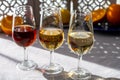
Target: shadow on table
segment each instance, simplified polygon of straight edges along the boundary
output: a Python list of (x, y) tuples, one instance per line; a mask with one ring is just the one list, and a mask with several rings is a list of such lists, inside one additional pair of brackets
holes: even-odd
[[(51, 75), (44, 74), (41, 69), (37, 68), (36, 70), (37, 70), (43, 73), (44, 79), (45, 78), (48, 80), (74, 80), (70, 78), (68, 74), (68, 72), (64, 71), (63, 72), (59, 74)], [(120, 80), (120, 79), (114, 78), (105, 78), (95, 75), (91, 75), (91, 78), (87, 80)]]
[[(67, 75), (69, 73), (65, 72), (64, 72), (58, 75), (49, 75), (43, 74), (44, 77), (48, 80), (74, 80), (72, 79)], [(94, 75), (93, 74), (89, 80), (120, 80), (120, 79), (114, 78), (103, 78), (99, 76)]]
[(10, 60), (16, 63), (20, 63), (20, 61), (11, 57), (7, 55), (5, 55), (1, 53), (0, 52), (0, 56), (1, 56)]

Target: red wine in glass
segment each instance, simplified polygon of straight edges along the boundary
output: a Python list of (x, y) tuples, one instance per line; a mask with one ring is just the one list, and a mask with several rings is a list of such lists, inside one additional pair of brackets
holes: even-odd
[(19, 25), (15, 27), (13, 34), (14, 41), (20, 46), (25, 47), (27, 47), (33, 44), (36, 39), (36, 29), (33, 28), (29, 25)]
[[(36, 38), (36, 31), (37, 33), (36, 29), (34, 16), (32, 6), (28, 5), (23, 5), (21, 6), (15, 7), (14, 12), (13, 19), (12, 34), (13, 39), (17, 45), (24, 48), (24, 61), (23, 61), (20, 63), (18, 63), (17, 67), (22, 70), (32, 70), (36, 68), (37, 66), (37, 65), (34, 61), (30, 60), (28, 60), (28, 55), (26, 51), (26, 48), (30, 46), (35, 42)], [(16, 18), (18, 17), (21, 19)]]

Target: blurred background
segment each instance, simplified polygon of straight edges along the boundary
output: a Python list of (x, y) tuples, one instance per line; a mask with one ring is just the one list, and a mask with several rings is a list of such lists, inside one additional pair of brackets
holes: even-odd
[(36, 25), (39, 26), (39, 24), (40, 18), (39, 20), (40, 14), (39, 15), (41, 7), (45, 8), (51, 6), (55, 6), (66, 9), (70, 10), (71, 4), (72, 1), (73, 3), (73, 8), (75, 9), (79, 9), (83, 8), (91, 10), (90, 11), (99, 9), (100, 8), (107, 8), (110, 4), (114, 3), (118, 3), (120, 2), (119, 0), (115, 1), (117, 0), (0, 0), (0, 20), (6, 15), (12, 15), (13, 9), (13, 7), (21, 5), (28, 4), (32, 6), (33, 6), (35, 18), (36, 20)]

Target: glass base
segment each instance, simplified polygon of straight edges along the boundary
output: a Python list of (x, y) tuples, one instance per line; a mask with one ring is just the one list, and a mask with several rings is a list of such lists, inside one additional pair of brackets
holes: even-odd
[(42, 68), (41, 69), (44, 74), (50, 75), (54, 74), (52, 75), (57, 74), (61, 74), (59, 73), (63, 72), (64, 68), (63, 70), (63, 67), (58, 64), (53, 64), (53, 63), (50, 65), (46, 65), (42, 66)]
[(37, 64), (31, 60), (27, 60), (29, 61), (24, 61), (20, 63), (17, 64), (17, 68), (19, 68), (21, 70), (27, 71), (35, 69), (37, 66)]
[(68, 74), (69, 77), (75, 80), (87, 80), (91, 78), (91, 73), (86, 70), (87, 69), (79, 68), (79, 70), (77, 69), (72, 69)]

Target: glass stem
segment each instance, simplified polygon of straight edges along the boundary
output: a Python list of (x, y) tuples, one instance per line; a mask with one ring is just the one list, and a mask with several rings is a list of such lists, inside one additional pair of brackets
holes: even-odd
[(80, 67), (80, 62), (82, 62), (82, 56), (84, 55), (78, 55), (78, 64), (77, 68), (79, 71)]
[(50, 51), (50, 62), (49, 64), (51, 67), (52, 63), (52, 57), (53, 59), (52, 55), (53, 51)]
[(28, 61), (28, 54), (26, 52), (26, 47), (24, 47), (24, 61)]

